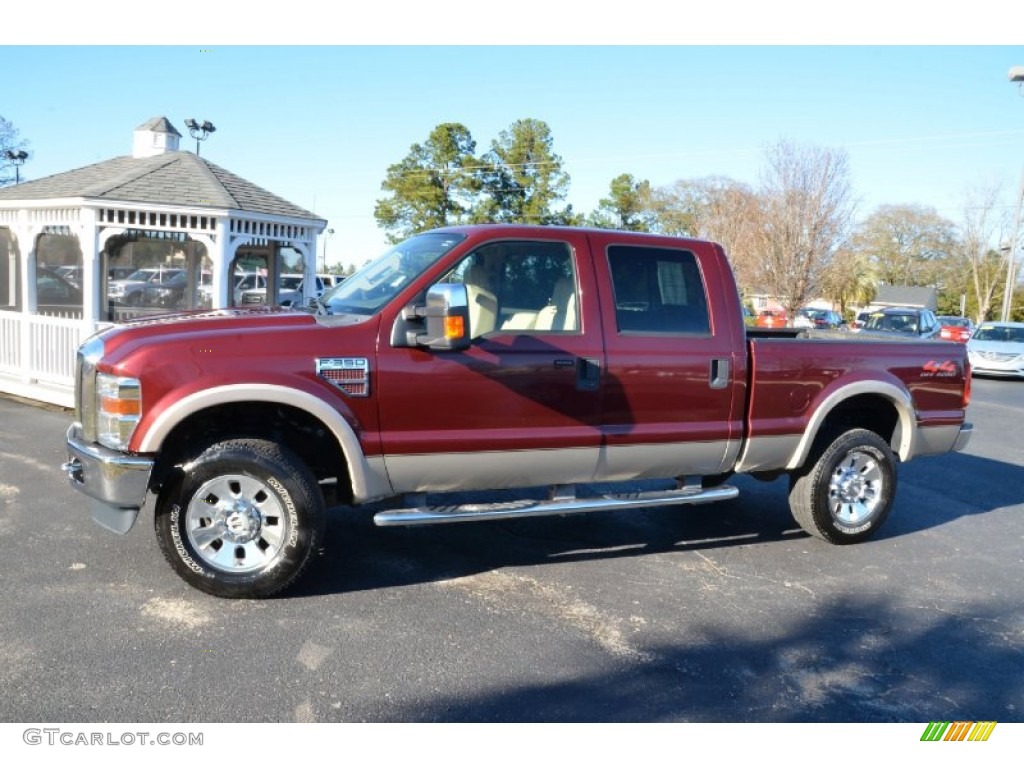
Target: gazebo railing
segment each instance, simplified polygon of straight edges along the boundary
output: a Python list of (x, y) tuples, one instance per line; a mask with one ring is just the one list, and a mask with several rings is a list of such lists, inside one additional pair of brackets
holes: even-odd
[(0, 390), (60, 405), (68, 405), (73, 398), (75, 351), (90, 330), (80, 317), (68, 317), (7, 311), (0, 311)]

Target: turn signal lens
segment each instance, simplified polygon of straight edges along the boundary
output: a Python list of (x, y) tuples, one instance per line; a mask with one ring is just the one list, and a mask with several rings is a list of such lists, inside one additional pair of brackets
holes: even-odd
[(444, 318), (444, 330), (446, 339), (455, 339), (462, 338), (465, 334), (465, 327), (464, 318), (460, 315), (450, 316)]

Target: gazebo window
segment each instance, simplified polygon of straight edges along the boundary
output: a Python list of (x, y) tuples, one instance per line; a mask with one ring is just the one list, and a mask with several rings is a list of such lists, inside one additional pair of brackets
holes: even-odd
[(69, 317), (81, 317), (83, 308), (82, 277), (83, 263), (82, 253), (77, 237), (65, 234), (47, 234), (39, 235), (36, 247), (36, 273), (35, 277), (37, 310), (39, 314)]
[[(272, 269), (270, 262), (270, 247), (240, 249), (236, 256), (232, 272), (233, 290), (231, 300), (233, 306), (247, 306), (265, 304), (289, 305), (302, 303), (302, 280), (305, 268), (305, 260), (301, 252), (290, 245), (282, 245), (275, 248)], [(267, 290), (269, 286), (276, 286), (274, 291)]]
[(122, 322), (144, 316), (211, 307), (212, 262), (203, 244), (192, 240), (182, 233), (130, 231), (109, 241), (102, 255), (104, 282), (102, 315), (111, 322)]

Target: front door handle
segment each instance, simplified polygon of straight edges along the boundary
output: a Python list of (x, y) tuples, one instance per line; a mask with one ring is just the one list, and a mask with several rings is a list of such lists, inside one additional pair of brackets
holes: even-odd
[(722, 389), (727, 388), (730, 378), (730, 363), (728, 359), (716, 358), (711, 360), (710, 367), (710, 388), (715, 389)]

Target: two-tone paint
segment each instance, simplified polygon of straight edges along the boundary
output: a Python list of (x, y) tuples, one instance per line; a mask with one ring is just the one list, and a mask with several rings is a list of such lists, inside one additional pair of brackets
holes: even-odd
[[(129, 444), (130, 454), (159, 457), (184, 426), (233, 404), (264, 405), (269, 422), (277, 405), (303, 412), (318, 429), (317, 439), (342, 458), (336, 471), (351, 487), (351, 501), (360, 503), (399, 493), (485, 489), (747, 471), (768, 472), (797, 468), (806, 460), (816, 436), (840, 414), (881, 426), (901, 460), (960, 447), (966, 404), (966, 354), (962, 344), (864, 340), (747, 338), (736, 284), (721, 246), (707, 242), (621, 232), (543, 227), (489, 226), (459, 229), (465, 239), (372, 317), (326, 316), (271, 309), (223, 310), (144, 321), (105, 332), (100, 371), (142, 380), (142, 418)], [(581, 328), (573, 333), (494, 331), (461, 351), (439, 351), (393, 343), (404, 308), (422, 301), (427, 289), (480, 244), (500, 240), (544, 240), (567, 244), (575, 261)], [(618, 331), (607, 249), (621, 243), (691, 251), (696, 256), (707, 294), (711, 325), (707, 333), (667, 334)], [(354, 395), (337, 386), (323, 362), (350, 359), (366, 360), (366, 390)]]

